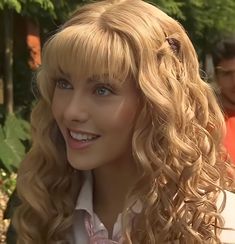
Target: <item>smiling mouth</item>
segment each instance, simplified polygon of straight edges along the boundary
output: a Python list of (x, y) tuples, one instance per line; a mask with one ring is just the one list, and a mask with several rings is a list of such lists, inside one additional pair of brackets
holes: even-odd
[(69, 130), (69, 134), (71, 137), (73, 139), (80, 142), (88, 142), (96, 139), (100, 137), (100, 135), (90, 134), (92, 133), (87, 133), (77, 132)]

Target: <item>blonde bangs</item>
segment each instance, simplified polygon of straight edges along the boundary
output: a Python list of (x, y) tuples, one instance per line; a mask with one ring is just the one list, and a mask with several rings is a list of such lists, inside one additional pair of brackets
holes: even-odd
[(68, 27), (55, 35), (49, 40), (43, 53), (43, 62), (45, 66), (43, 68), (50, 79), (56, 78), (61, 76), (61, 73), (69, 76), (74, 79), (87, 79), (93, 77), (100, 77), (104, 76), (111, 80), (116, 79), (114, 80), (124, 81), (133, 77), (136, 71), (133, 53), (125, 40), (121, 39), (119, 35), (116, 32), (105, 30), (94, 25), (77, 25)]

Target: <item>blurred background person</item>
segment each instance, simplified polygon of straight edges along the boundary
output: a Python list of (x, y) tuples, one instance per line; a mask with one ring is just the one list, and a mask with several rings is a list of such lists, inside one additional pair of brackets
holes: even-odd
[(213, 62), (215, 70), (215, 77), (216, 85), (218, 93), (219, 100), (224, 110), (227, 130), (225, 140), (225, 145), (227, 149), (233, 163), (235, 164), (235, 36), (222, 40), (216, 44), (212, 54)]

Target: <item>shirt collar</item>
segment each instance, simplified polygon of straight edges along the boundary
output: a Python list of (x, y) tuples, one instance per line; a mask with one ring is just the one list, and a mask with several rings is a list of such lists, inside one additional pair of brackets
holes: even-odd
[(92, 217), (93, 213), (93, 184), (92, 175), (91, 171), (85, 171), (84, 174), (84, 181), (79, 194), (77, 200), (75, 207), (75, 210), (84, 210), (88, 212)]

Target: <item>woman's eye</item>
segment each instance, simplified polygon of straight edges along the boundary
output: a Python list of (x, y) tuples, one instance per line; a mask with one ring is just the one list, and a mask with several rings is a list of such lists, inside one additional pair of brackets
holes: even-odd
[(113, 93), (111, 89), (103, 86), (101, 87), (97, 87), (95, 90), (95, 94), (99, 96), (107, 96), (111, 94), (112, 93)]
[(56, 86), (61, 89), (72, 89), (72, 86), (67, 80), (63, 79), (58, 79), (56, 82)]

